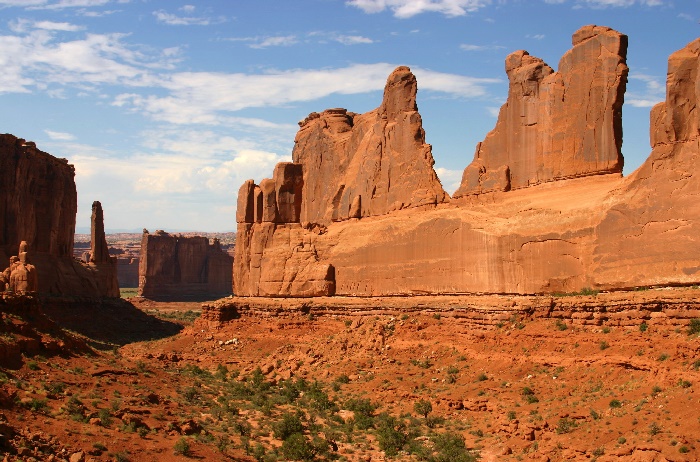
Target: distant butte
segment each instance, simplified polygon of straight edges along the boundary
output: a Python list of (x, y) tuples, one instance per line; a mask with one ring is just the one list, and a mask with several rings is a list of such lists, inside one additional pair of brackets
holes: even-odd
[(658, 285), (688, 285), (700, 283), (700, 246), (695, 245), (700, 229), (700, 178), (692, 173), (700, 160), (698, 99), (700, 38), (670, 57), (666, 101), (652, 109), (651, 140), (653, 150), (648, 160), (629, 177), (623, 178), (621, 111), (628, 69), (625, 63), (627, 37), (607, 27), (585, 26), (573, 34), (573, 48), (564, 55), (556, 73), (541, 60), (519, 50), (505, 59), (510, 82), (509, 95), (495, 127), (479, 145), (453, 201), (444, 192), (433, 169), (433, 160), (416, 105), (417, 80), (407, 67), (399, 67), (389, 76), (380, 108), (360, 115), (339, 108), (311, 114), (300, 125), (291, 162), (276, 167), (274, 179), (245, 183), (239, 192), (234, 291), (239, 296), (303, 297), (335, 294), (366, 296), (475, 293), (529, 294), (579, 291), (586, 287), (609, 290)]

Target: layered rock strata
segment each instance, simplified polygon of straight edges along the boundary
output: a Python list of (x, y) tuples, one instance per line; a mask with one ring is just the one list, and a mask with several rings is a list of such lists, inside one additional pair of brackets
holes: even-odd
[[(37, 271), (35, 280), (27, 286), (46, 294), (97, 297), (119, 295), (116, 279), (116, 270), (107, 260), (84, 265), (74, 259), (73, 254), (77, 199), (73, 166), (65, 159), (58, 159), (36, 148), (35, 144), (8, 134), (2, 134), (0, 141), (0, 268), (10, 267), (10, 257), (15, 255), (20, 263), (23, 252)], [(100, 214), (100, 224), (104, 240), (102, 218)], [(93, 229), (98, 224), (93, 221)]]
[(206, 237), (198, 236), (187, 237), (176, 235), (172, 235), (160, 230), (152, 234), (144, 230), (141, 245), (141, 253), (139, 259), (139, 295), (152, 299), (166, 299), (171, 300), (195, 298), (207, 298), (231, 294), (233, 258), (223, 251), (217, 239), (211, 244)]
[(544, 182), (589, 175), (621, 172), (623, 167), (622, 146), (622, 108), (628, 72), (626, 63), (627, 37), (607, 27), (585, 26), (573, 35), (573, 48), (562, 57), (557, 73), (543, 61), (521, 50), (508, 55), (505, 62), (505, 69), (510, 82), (507, 102), (501, 107), (496, 126), (476, 148), (473, 162), (465, 168), (461, 184), (454, 197), (523, 188)]
[[(700, 159), (698, 96), (699, 93), (700, 38), (669, 58), (666, 101), (652, 109), (651, 140), (653, 150), (648, 160), (626, 179), (617, 174), (594, 175), (611, 169), (590, 170), (590, 164), (570, 161), (575, 166), (565, 178), (470, 199), (462, 199), (428, 209), (411, 208), (386, 214), (332, 222), (326, 225), (300, 224), (281, 233), (274, 223), (240, 223), (236, 267), (237, 295), (299, 296), (277, 282), (283, 278), (296, 284), (306, 283), (290, 259), (293, 249), (313, 249), (314, 266), (333, 265), (336, 295), (367, 296), (480, 293), (527, 294), (578, 292), (587, 287), (608, 290), (667, 285), (691, 285), (700, 283), (700, 205), (700, 177), (693, 173)], [(600, 37), (611, 37), (613, 50), (625, 40), (606, 28), (586, 27), (574, 35), (575, 48), (584, 44), (609, 55), (595, 43), (608, 44)], [(610, 158), (606, 146), (617, 146), (619, 138), (605, 136), (611, 144), (593, 143), (600, 150), (590, 154), (591, 158), (608, 160), (598, 165), (622, 165), (617, 147)], [(615, 95), (621, 87), (618, 78), (606, 77), (607, 87), (598, 78), (591, 80), (589, 91), (579, 90), (583, 94)], [(570, 61), (575, 57), (592, 61), (577, 63), (579, 70), (598, 67), (598, 55), (570, 53)], [(606, 98), (607, 106), (596, 113), (612, 115), (619, 109), (620, 96)], [(587, 129), (564, 124), (577, 130), (569, 135), (572, 140), (586, 139)], [(308, 177), (304, 163), (301, 214), (303, 220)], [(626, 72), (612, 53), (610, 68), (618, 69), (620, 80)], [(523, 147), (535, 151), (539, 145), (532, 138)], [(255, 186), (252, 182), (244, 189), (254, 194)], [(323, 174), (313, 181), (323, 184)], [(603, 133), (617, 134), (613, 129)], [(277, 285), (266, 285), (273, 279)]]
[(685, 328), (690, 320), (700, 317), (700, 289), (677, 289), (603, 293), (585, 296), (563, 295), (559, 296), (485, 295), (390, 297), (318, 297), (311, 300), (233, 297), (202, 305), (202, 315), (198, 323), (203, 326), (215, 327), (242, 316), (289, 317), (312, 314), (316, 316), (350, 316), (359, 318), (380, 315), (399, 317), (408, 314), (438, 315), (463, 321), (472, 327), (485, 328), (514, 324), (513, 320), (558, 319), (575, 326), (593, 326), (636, 327), (645, 322), (649, 326), (674, 326)]

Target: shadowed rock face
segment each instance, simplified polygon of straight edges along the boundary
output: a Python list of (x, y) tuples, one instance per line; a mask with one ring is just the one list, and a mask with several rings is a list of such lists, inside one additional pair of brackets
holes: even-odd
[(585, 26), (573, 35), (573, 48), (562, 57), (556, 73), (546, 63), (522, 50), (514, 52), (506, 58), (505, 67), (510, 84), (507, 102), (501, 108), (496, 126), (476, 148), (473, 162), (465, 169), (460, 187), (453, 196), (458, 197), (496, 191), (506, 191), (560, 179), (607, 173), (621, 173), (623, 165), (621, 112), (628, 71), (626, 64), (627, 37), (607, 27)]
[(160, 230), (151, 235), (144, 229), (139, 260), (139, 295), (153, 299), (168, 299), (172, 300), (194, 298), (208, 298), (215, 296), (227, 295), (231, 293), (233, 259), (222, 250), (217, 239), (211, 245), (206, 237), (198, 236), (188, 237), (172, 235)]
[(0, 248), (5, 252), (0, 252), (0, 266), (7, 267), (7, 258), (11, 255), (16, 255), (21, 241), (27, 241), (29, 252), (42, 252), (58, 257), (71, 257), (73, 248), (77, 207), (77, 194), (74, 179), (75, 174), (74, 167), (65, 160), (56, 158), (36, 148), (35, 144), (8, 134), (2, 134), (0, 138), (0, 217), (2, 217), (2, 233), (0, 233)]
[[(505, 293), (524, 294), (579, 291), (584, 288), (619, 289), (659, 285), (690, 285), (700, 283), (700, 176), (694, 173), (700, 163), (700, 78), (700, 38), (669, 58), (666, 102), (652, 108), (651, 139), (653, 150), (648, 160), (629, 177), (597, 174), (618, 171), (622, 168), (618, 119), (625, 74), (623, 36), (606, 28), (586, 27), (574, 34), (574, 49), (563, 58), (558, 77), (544, 63), (521, 52), (509, 56), (511, 73), (533, 78), (520, 78), (519, 95), (535, 95), (539, 105), (543, 94), (568, 89), (556, 98), (575, 106), (569, 113), (563, 105), (543, 121), (538, 110), (534, 125), (520, 124), (518, 152), (545, 155), (547, 145), (559, 166), (553, 175), (539, 176), (550, 163), (513, 162), (509, 156), (474, 174), (476, 186), (495, 191), (488, 196), (465, 198), (428, 209), (411, 208), (384, 215), (366, 215), (366, 197), (352, 194), (347, 199), (348, 216), (363, 218), (332, 221), (333, 212), (347, 210), (323, 198), (345, 196), (327, 185), (341, 184), (348, 173), (324, 162), (327, 153), (336, 151), (333, 143), (349, 144), (359, 116), (336, 111), (310, 117), (296, 139), (305, 139), (308, 123), (318, 133), (310, 167), (303, 162), (302, 223), (239, 222), (235, 275), (237, 295), (298, 296), (322, 294), (320, 290), (295, 290), (293, 285), (323, 280), (315, 269), (333, 268), (333, 285), (336, 295), (378, 295), (440, 293)], [(560, 119), (547, 142), (539, 130), (531, 133), (526, 129)], [(509, 139), (502, 126), (511, 108), (507, 106), (490, 138)], [(576, 111), (588, 111), (589, 125), (581, 126)], [(314, 195), (323, 205), (308, 200), (307, 193)], [(579, 98), (566, 97), (575, 88)], [(599, 69), (591, 77), (589, 69)], [(315, 223), (308, 214), (319, 217)]]
[[(0, 138), (0, 268), (8, 267), (10, 256), (25, 253), (36, 270), (36, 290), (40, 293), (94, 297), (101, 296), (120, 296), (116, 278), (116, 266), (107, 256), (101, 205), (97, 216), (93, 209), (93, 248), (98, 241), (95, 255), (98, 260), (84, 266), (72, 258), (77, 207), (77, 196), (74, 178), (74, 168), (64, 159), (58, 159), (36, 148), (35, 144), (5, 133)], [(21, 241), (26, 241), (26, 250), (20, 251)]]

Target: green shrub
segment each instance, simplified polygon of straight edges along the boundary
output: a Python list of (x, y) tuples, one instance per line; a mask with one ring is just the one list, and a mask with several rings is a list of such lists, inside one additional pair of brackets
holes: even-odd
[(380, 449), (384, 451), (387, 456), (392, 457), (397, 455), (399, 451), (403, 449), (404, 445), (409, 441), (409, 436), (407, 432), (405, 424), (394, 417), (384, 413), (380, 416), (376, 432)]
[(446, 432), (432, 437), (434, 454), (428, 458), (428, 462), (474, 462), (478, 459), (478, 455), (474, 454), (467, 450), (464, 438), (458, 434), (450, 432)]
[(556, 431), (559, 434), (565, 434), (571, 432), (577, 426), (576, 422), (572, 419), (568, 418), (560, 418), (557, 424)]
[(648, 326), (646, 322), (642, 322), (639, 326), (640, 333), (641, 332), (646, 332), (648, 330)]
[(561, 331), (567, 330), (568, 328), (567, 324), (561, 320), (559, 319), (558, 319), (555, 324), (556, 328)]
[(700, 332), (700, 318), (697, 318), (690, 320), (688, 328), (688, 334), (691, 335), (699, 334)]
[(426, 420), (429, 413), (432, 412), (432, 406), (430, 402), (426, 400), (421, 399), (421, 400), (414, 403), (414, 410), (417, 414), (422, 415)]
[(189, 443), (187, 439), (183, 437), (179, 438), (174, 445), (174, 455), (180, 455), (187, 456), (190, 454), (191, 448)]
[(316, 450), (314, 446), (308, 442), (308, 441), (301, 433), (294, 433), (284, 440), (282, 447), (282, 452), (286, 460), (299, 460), (304, 461), (313, 460), (316, 454)]
[(620, 408), (622, 407), (622, 403), (618, 400), (616, 399), (612, 399), (609, 404), (610, 408)]
[(289, 413), (282, 414), (282, 420), (279, 421), (273, 424), (273, 432), (275, 437), (281, 440), (285, 440), (295, 433), (303, 433), (303, 426), (299, 416)]
[(39, 370), (39, 366), (37, 362), (35, 361), (30, 361), (26, 364), (29, 369), (34, 371)]
[(601, 341), (599, 344), (599, 346), (600, 350), (604, 350), (610, 347), (610, 345), (605, 341)]
[(479, 381), (479, 382), (488, 380), (488, 376), (486, 374), (482, 372), (477, 377), (477, 381)]
[(652, 422), (649, 427), (649, 434), (653, 436), (659, 434), (662, 430), (662, 429), (656, 422)]

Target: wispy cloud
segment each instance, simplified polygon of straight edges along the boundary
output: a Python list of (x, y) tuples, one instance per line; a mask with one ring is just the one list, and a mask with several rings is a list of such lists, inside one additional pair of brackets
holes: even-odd
[(378, 13), (388, 9), (392, 11), (394, 16), (398, 18), (409, 18), (422, 13), (431, 12), (440, 13), (449, 17), (463, 16), (471, 12), (474, 12), (491, 4), (491, 0), (347, 0), (346, 4), (360, 9), (366, 13)]
[[(627, 89), (627, 93), (625, 97), (625, 104), (635, 107), (644, 108), (651, 107), (660, 102), (665, 100), (665, 90), (666, 92), (665, 81), (661, 77), (652, 75), (636, 73), (631, 73), (628, 77), (630, 83)], [(643, 89), (638, 90), (634, 88), (636, 82), (640, 82), (644, 85)]]
[(0, 8), (7, 7), (19, 7), (31, 10), (37, 10), (41, 9), (50, 10), (59, 10), (69, 8), (88, 8), (102, 6), (110, 2), (110, 0), (60, 0), (56, 1), (46, 0), (0, 0)]
[(282, 46), (290, 46), (298, 43), (298, 38), (294, 35), (290, 35), (286, 36), (273, 36), (257, 38), (253, 39), (254, 42), (249, 45), (250, 48), (260, 49), (264, 48)]
[(84, 27), (64, 22), (38, 21), (33, 24), (33, 27), (38, 29), (58, 31), (65, 31), (72, 32), (79, 31), (84, 29)]
[(337, 42), (346, 45), (371, 44), (375, 42), (373, 39), (361, 35), (343, 34), (337, 32), (317, 31), (312, 31), (301, 37), (294, 35), (260, 36), (244, 37), (234, 37), (223, 39), (222, 40), (234, 42), (246, 42), (248, 47), (256, 49), (262, 49), (270, 47), (289, 46), (300, 44), (317, 43), (326, 44), (332, 42)]
[(525, 37), (525, 38), (537, 40), (543, 40), (546, 36), (543, 34), (536, 34), (530, 35), (532, 34), (527, 34)]
[(504, 46), (494, 45), (485, 45), (465, 44), (460, 44), (459, 47), (461, 50), (468, 51), (480, 51), (497, 50), (504, 49)]
[[(175, 73), (164, 78), (160, 86), (169, 92), (167, 96), (145, 95), (134, 93), (120, 94), (113, 104), (134, 110), (171, 123), (194, 123), (217, 124), (222, 114), (229, 113), (248, 108), (280, 106), (297, 102), (309, 101), (335, 94), (359, 94), (383, 89), (387, 77), (396, 66), (388, 63), (358, 64), (336, 69), (300, 69), (259, 74), (192, 72)], [(482, 96), (486, 93), (486, 85), (500, 82), (496, 79), (480, 79), (416, 68), (414, 72), (422, 90), (445, 93), (455, 97), (472, 98)]]
[(44, 130), (44, 132), (48, 135), (50, 139), (55, 140), (66, 141), (70, 141), (75, 140), (75, 136), (69, 133), (53, 131), (49, 130)]
[[(575, 0), (574, 7), (577, 8), (588, 7), (598, 9), (611, 7), (615, 8), (624, 7), (629, 7), (637, 5), (652, 7), (663, 6), (664, 4), (663, 0)], [(558, 0), (545, 0), (549, 3), (565, 3), (567, 0), (556, 1)]]
[(183, 14), (181, 15), (167, 12), (163, 10), (154, 11), (153, 14), (157, 21), (167, 25), (184, 26), (196, 25), (205, 26), (212, 24), (219, 24), (226, 21), (226, 18), (222, 16), (215, 17), (211, 17), (207, 15), (195, 15), (196, 11), (196, 7), (193, 5), (185, 5), (178, 10)]

